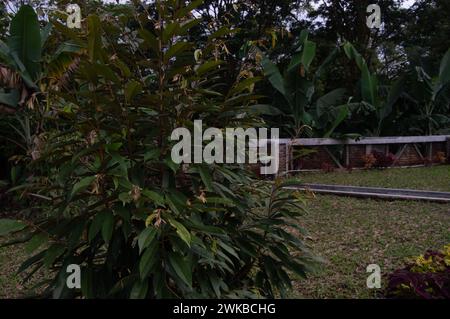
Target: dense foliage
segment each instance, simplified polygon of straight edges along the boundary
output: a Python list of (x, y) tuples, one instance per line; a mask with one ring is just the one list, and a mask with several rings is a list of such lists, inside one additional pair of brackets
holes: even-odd
[(411, 263), (404, 268), (396, 271), (389, 276), (389, 281), (388, 288), (386, 293), (388, 298), (424, 299), (450, 299), (450, 245), (446, 245), (441, 251), (428, 251), (423, 255), (419, 256)]

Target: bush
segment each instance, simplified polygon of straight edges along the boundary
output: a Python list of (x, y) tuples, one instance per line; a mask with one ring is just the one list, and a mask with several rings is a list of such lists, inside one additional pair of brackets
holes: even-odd
[[(102, 16), (91, 15), (86, 18), (87, 28), (75, 32), (54, 20), (55, 32), (51, 33), (49, 47), (58, 41), (65, 41), (58, 49), (58, 53), (47, 58), (64, 64), (63, 72), (42, 75), (40, 87), (48, 89), (35, 106), (34, 111), (42, 115), (39, 125), (43, 130), (33, 138), (40, 151), (26, 156), (28, 176), (21, 183), (10, 190), (25, 198), (37, 199), (33, 220), (0, 220), (0, 234), (17, 233), (22, 236), (8, 244), (26, 242), (36, 253), (21, 266), (20, 271), (29, 270), (32, 274), (42, 267), (50, 268), (55, 275), (50, 282), (42, 282), (46, 287), (43, 296), (97, 298), (204, 298), (265, 297), (284, 296), (290, 287), (292, 275), (305, 276), (314, 260), (302, 241), (287, 229), (303, 231), (292, 219), (300, 214), (303, 199), (283, 189), (286, 182), (277, 179), (271, 186), (255, 180), (242, 166), (192, 164), (181, 166), (172, 162), (170, 154), (173, 143), (169, 138), (174, 128), (182, 126), (192, 129), (194, 119), (202, 119), (206, 126), (221, 128), (262, 124), (252, 111), (258, 97), (252, 93), (252, 86), (259, 78), (237, 79), (228, 87), (223, 79), (227, 71), (221, 60), (228, 54), (222, 36), (230, 32), (226, 26), (204, 36), (208, 39), (199, 47), (189, 41), (189, 31), (199, 23), (190, 13), (194, 6), (185, 7), (174, 1), (165, 1), (149, 13), (127, 5), (113, 12), (97, 10)], [(79, 264), (82, 270), (82, 290), (71, 290), (66, 287), (66, 267), (71, 264)], [(249, 65), (238, 66), (244, 71)]]
[(445, 164), (447, 161), (447, 157), (445, 156), (445, 152), (441, 152), (441, 151), (436, 153), (435, 158), (436, 162), (443, 164)]
[(381, 152), (375, 151), (372, 152), (372, 153), (375, 159), (375, 163), (373, 165), (374, 167), (381, 168), (386, 168), (392, 166), (395, 161), (395, 156), (391, 153), (386, 154)]
[(413, 262), (402, 269), (396, 271), (390, 275), (386, 296), (390, 298), (429, 299), (450, 299), (450, 245), (446, 245), (443, 250), (438, 252), (429, 250), (425, 254), (418, 257)]
[(373, 153), (370, 153), (366, 155), (361, 156), (364, 163), (364, 168), (367, 169), (371, 169), (376, 163), (376, 159)]

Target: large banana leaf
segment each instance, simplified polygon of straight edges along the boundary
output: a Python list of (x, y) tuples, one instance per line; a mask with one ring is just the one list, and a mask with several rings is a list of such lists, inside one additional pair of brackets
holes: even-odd
[(28, 5), (23, 5), (11, 21), (10, 36), (7, 42), (10, 52), (16, 63), (18, 59), (24, 66), (25, 70), (21, 70), (29, 75), (33, 81), (37, 80), (40, 74), (41, 46), (42, 48), (40, 29), (37, 16), (32, 7)]
[(349, 113), (349, 109), (347, 105), (342, 105), (338, 107), (337, 108), (337, 115), (334, 120), (331, 127), (328, 130), (324, 135), (323, 137), (326, 138), (330, 137), (331, 135), (334, 131), (347, 117)]
[(446, 53), (441, 62), (440, 66), (439, 79), (442, 85), (445, 85), (449, 83), (450, 81), (450, 48)]
[(371, 104), (377, 108), (379, 105), (377, 87), (378, 89), (378, 81), (376, 75), (370, 73), (369, 69), (365, 60), (355, 48), (352, 44), (348, 42), (344, 44), (344, 51), (349, 59), (353, 59), (356, 63), (361, 72), (361, 93), (363, 100)]
[(302, 55), (301, 62), (304, 67), (309, 72), (309, 68), (315, 56), (316, 52), (316, 45), (313, 41), (305, 40), (304, 45), (304, 47), (302, 51)]
[(284, 85), (284, 81), (282, 76), (278, 68), (269, 58), (265, 57), (261, 61), (265, 74), (272, 86), (284, 96), (286, 96), (286, 93)]
[(334, 106), (342, 99), (344, 95), (346, 90), (342, 88), (340, 88), (331, 91), (317, 99), (316, 104), (316, 108), (317, 114), (319, 117), (327, 111), (329, 107)]
[(389, 91), (388, 96), (386, 101), (383, 105), (381, 110), (380, 111), (380, 119), (381, 121), (385, 119), (392, 111), (392, 109), (394, 105), (402, 94), (404, 89), (404, 84), (405, 80), (402, 76), (393, 84)]
[(20, 98), (20, 95), (18, 90), (16, 89), (9, 91), (11, 92), (6, 93), (5, 94), (1, 88), (0, 91), (0, 104), (3, 104), (12, 107), (16, 107), (19, 102)]

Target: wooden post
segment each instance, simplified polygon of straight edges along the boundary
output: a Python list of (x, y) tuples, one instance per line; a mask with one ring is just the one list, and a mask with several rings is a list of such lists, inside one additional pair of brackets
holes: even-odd
[(345, 164), (347, 168), (350, 166), (350, 147), (349, 145), (345, 145)]
[(446, 154), (447, 162), (450, 163), (450, 138), (449, 136), (446, 140)]
[(431, 142), (429, 143), (428, 144), (428, 158), (432, 164), (433, 159), (433, 155), (432, 157), (433, 151), (433, 143)]

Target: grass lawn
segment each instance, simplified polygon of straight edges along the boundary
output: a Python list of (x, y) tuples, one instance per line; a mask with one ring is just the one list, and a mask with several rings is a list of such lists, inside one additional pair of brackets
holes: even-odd
[(303, 183), (336, 184), (358, 186), (378, 187), (399, 188), (423, 190), (440, 191), (450, 192), (450, 166), (446, 165), (438, 165), (440, 166), (409, 168), (396, 168), (381, 170), (376, 169), (368, 170), (336, 171), (331, 173), (315, 172), (302, 172), (297, 175)]
[(12, 246), (0, 248), (0, 298), (16, 298), (25, 297), (28, 293), (28, 289), (31, 288), (31, 285), (25, 285), (25, 286), (21, 284), (21, 278), (16, 272), (21, 263), (27, 259), (27, 254), (23, 245), (19, 245), (17, 246)]
[[(429, 249), (438, 249), (450, 242), (450, 204), (408, 201), (389, 201), (332, 196), (328, 195), (318, 195), (307, 202), (309, 213), (300, 219), (300, 223), (310, 232), (310, 242), (314, 251), (326, 260), (326, 264), (315, 274), (306, 280), (300, 280), (295, 283), (295, 291), (293, 297), (300, 298), (372, 298), (378, 296), (379, 291), (366, 288), (367, 275), (366, 266), (373, 263), (380, 265), (383, 275), (382, 288), (386, 286), (386, 275), (404, 264), (407, 259), (420, 254)], [(301, 173), (301, 180), (310, 183), (321, 183), (366, 186), (407, 188), (446, 191), (450, 191), (450, 166), (434, 166), (436, 167), (400, 169), (324, 173)]]

